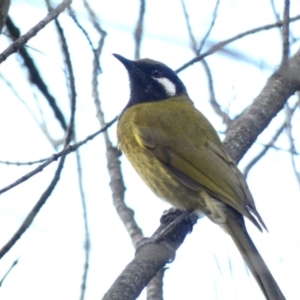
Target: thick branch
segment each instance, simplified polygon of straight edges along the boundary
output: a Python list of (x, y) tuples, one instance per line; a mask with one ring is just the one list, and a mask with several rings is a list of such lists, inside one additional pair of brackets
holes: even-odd
[(277, 71), (270, 77), (265, 86), (252, 105), (246, 109), (244, 113), (233, 123), (228, 132), (224, 141), (225, 146), (232, 156), (235, 161), (239, 162), (258, 137), (282, 108), (291, 95), (300, 89), (300, 48), (293, 57), (289, 59), (287, 66), (284, 66)]
[[(165, 236), (164, 236), (162, 241), (150, 242), (146, 243), (138, 248), (134, 259), (128, 264), (124, 270), (116, 280), (107, 293), (104, 295), (103, 300), (135, 300), (151, 279), (168, 263), (174, 260), (176, 251), (183, 242), (186, 236), (192, 229), (197, 220), (193, 214), (179, 224), (170, 232)], [(177, 218), (181, 211), (171, 209), (168, 213), (164, 214), (161, 219), (161, 225), (153, 236), (159, 236), (162, 231), (173, 221)]]

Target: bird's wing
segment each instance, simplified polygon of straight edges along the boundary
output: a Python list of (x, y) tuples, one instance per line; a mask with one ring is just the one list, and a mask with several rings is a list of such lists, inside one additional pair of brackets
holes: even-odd
[[(183, 129), (175, 124), (163, 124), (165, 119), (161, 118), (157, 119), (151, 118), (149, 125), (145, 120), (133, 129), (136, 140), (139, 144), (150, 152), (180, 181), (188, 187), (194, 190), (202, 188), (206, 190), (211, 196), (229, 205), (251, 220), (259, 229), (260, 227), (257, 221), (253, 216), (254, 215), (265, 228), (265, 225), (257, 211), (251, 194), (243, 177), (232, 159), (223, 146), (219, 139), (212, 141), (207, 139), (203, 142), (194, 139), (202, 132), (195, 124), (191, 124)], [(176, 138), (169, 134), (171, 126)], [(208, 132), (206, 127), (203, 133)], [(155, 122), (160, 122), (159, 127)]]

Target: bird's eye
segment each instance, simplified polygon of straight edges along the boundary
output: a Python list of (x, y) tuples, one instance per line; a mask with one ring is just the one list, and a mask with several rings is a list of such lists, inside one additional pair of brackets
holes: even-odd
[(152, 77), (157, 78), (161, 78), (162, 76), (162, 72), (158, 71), (160, 70), (155, 70), (153, 71), (152, 72)]

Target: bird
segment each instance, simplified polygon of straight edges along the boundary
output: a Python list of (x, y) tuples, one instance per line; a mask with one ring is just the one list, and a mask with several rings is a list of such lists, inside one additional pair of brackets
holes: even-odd
[(279, 287), (248, 233), (245, 224), (244, 217), (248, 219), (261, 231), (267, 228), (256, 208), (255, 203), (244, 177), (223, 145), (216, 131), (208, 120), (200, 111), (196, 109), (183, 83), (174, 71), (163, 63), (147, 58), (136, 60), (130, 60), (118, 54), (113, 54), (125, 67), (129, 76), (130, 90), (129, 100), (119, 117), (117, 127), (117, 133), (118, 145), (138, 174), (153, 192), (160, 198), (166, 201), (176, 208), (205, 215), (213, 222), (220, 226), (230, 235), (267, 300), (281, 300), (285, 298)]

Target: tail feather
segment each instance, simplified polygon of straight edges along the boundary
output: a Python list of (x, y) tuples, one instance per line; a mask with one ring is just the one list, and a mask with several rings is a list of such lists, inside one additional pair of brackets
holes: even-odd
[(228, 216), (226, 224), (224, 224), (225, 230), (229, 233), (249, 268), (256, 280), (267, 300), (284, 300), (285, 298), (275, 280), (251, 239), (246, 229), (243, 216), (233, 209), (229, 208), (228, 211)]

